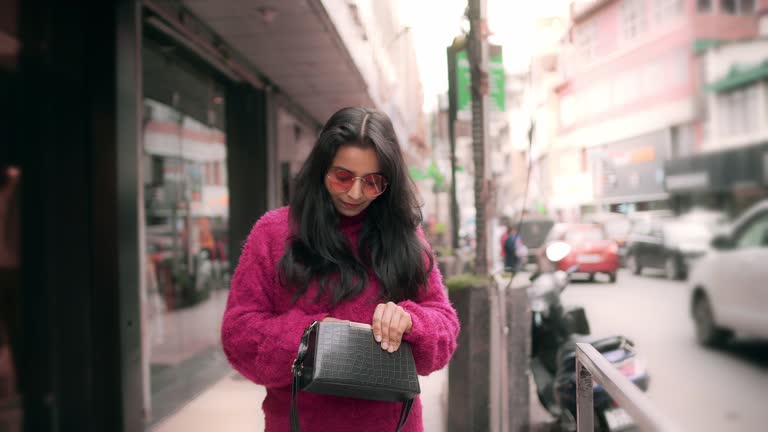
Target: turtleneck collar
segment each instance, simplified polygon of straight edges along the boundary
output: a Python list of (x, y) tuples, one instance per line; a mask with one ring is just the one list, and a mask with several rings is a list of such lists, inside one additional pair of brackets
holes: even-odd
[(357, 229), (361, 227), (366, 217), (367, 209), (354, 216), (346, 216), (339, 213), (339, 227), (343, 229)]

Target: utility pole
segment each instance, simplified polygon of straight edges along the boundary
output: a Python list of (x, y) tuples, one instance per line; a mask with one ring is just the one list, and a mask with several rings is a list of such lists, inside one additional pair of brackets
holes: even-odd
[(452, 43), (447, 49), (449, 84), (449, 102), (448, 125), (450, 152), (450, 163), (451, 167), (450, 180), (450, 214), (451, 236), (451, 245), (454, 251), (458, 251), (459, 247), (459, 210), (457, 201), (456, 178), (456, 132), (455, 130), (457, 118), (457, 72), (456, 53), (466, 48), (466, 39), (463, 35), (455, 38)]
[(468, 16), (470, 23), (470, 30), (468, 44), (468, 53), (471, 75), (472, 115), (472, 140), (473, 144), (475, 204), (476, 210), (476, 236), (475, 273), (479, 275), (487, 275), (489, 270), (488, 261), (488, 240), (487, 213), (491, 190), (491, 182), (488, 174), (489, 170), (488, 156), (486, 146), (488, 139), (489, 103), (488, 56), (487, 0), (468, 0)]

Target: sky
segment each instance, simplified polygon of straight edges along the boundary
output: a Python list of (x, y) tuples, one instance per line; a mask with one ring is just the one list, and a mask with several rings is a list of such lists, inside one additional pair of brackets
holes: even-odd
[[(437, 95), (447, 92), (448, 87), (446, 58), (445, 49), (461, 31), (464, 11), (468, 0), (400, 0), (400, 18), (404, 26), (410, 26), (414, 38), (425, 95), (425, 109), (429, 109), (436, 104)], [(503, 48), (504, 62), (506, 71), (518, 71), (527, 69), (528, 61), (533, 50), (532, 41), (536, 39), (536, 17), (549, 16), (567, 11), (568, 0), (488, 0), (488, 24), (493, 35), (491, 42), (501, 44)]]

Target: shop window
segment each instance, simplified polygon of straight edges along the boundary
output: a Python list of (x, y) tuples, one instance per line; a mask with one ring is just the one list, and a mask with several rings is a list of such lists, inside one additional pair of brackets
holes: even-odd
[(145, 373), (149, 376), (151, 411), (147, 419), (149, 426), (162, 419), (231, 370), (221, 354), (220, 328), (227, 297), (231, 272), (229, 265), (229, 192), (224, 183), (227, 155), (224, 104), (215, 102), (224, 94), (224, 86), (205, 66), (185, 57), (179, 49), (170, 49), (170, 42), (145, 39), (143, 62), (144, 72), (144, 105), (143, 158), (149, 166), (144, 179), (145, 215), (144, 273), (143, 317)]

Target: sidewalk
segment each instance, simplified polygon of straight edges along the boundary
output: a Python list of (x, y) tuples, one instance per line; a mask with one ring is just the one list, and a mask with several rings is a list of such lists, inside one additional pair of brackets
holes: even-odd
[[(251, 432), (263, 430), (264, 421), (261, 403), (266, 394), (265, 389), (250, 382), (238, 374), (234, 373), (215, 384), (197, 397), (179, 411), (153, 428), (153, 432), (209, 432), (213, 430), (217, 432)], [(421, 397), (424, 408), (423, 414), (425, 432), (445, 432), (446, 426), (448, 387), (448, 370), (446, 368), (432, 374), (428, 377), (420, 377)]]

